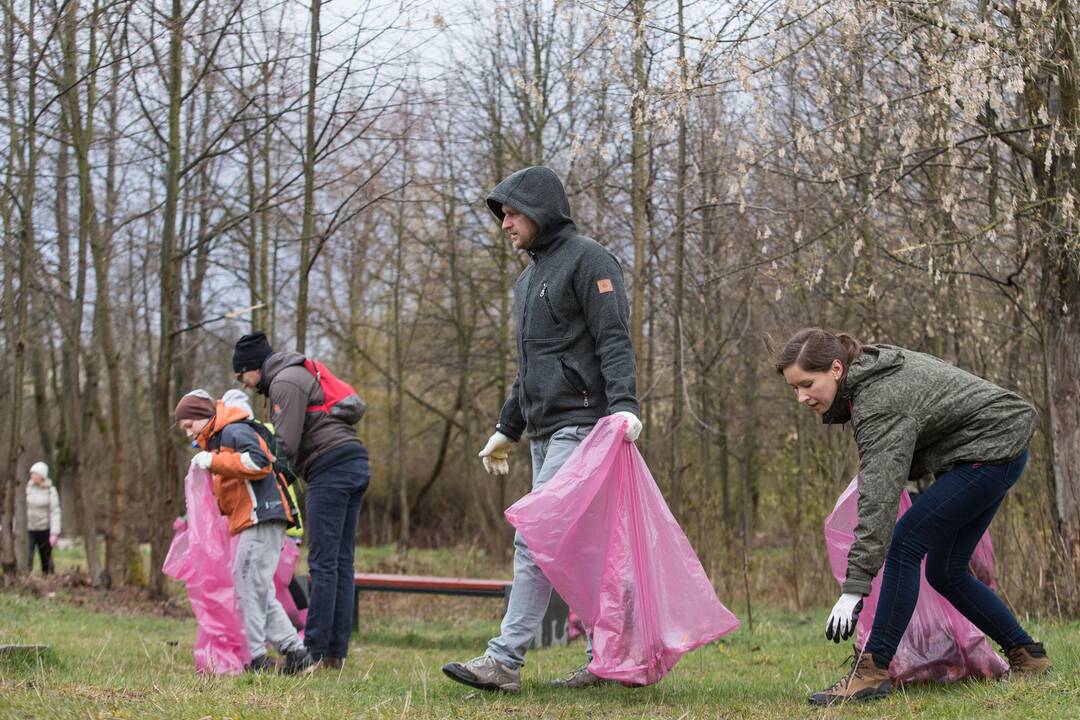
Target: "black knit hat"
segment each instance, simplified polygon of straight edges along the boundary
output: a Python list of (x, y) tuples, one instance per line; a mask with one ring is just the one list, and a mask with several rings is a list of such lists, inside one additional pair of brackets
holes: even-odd
[(238, 374), (250, 370), (261, 370), (264, 361), (273, 351), (263, 331), (253, 333), (242, 336), (235, 345), (233, 357), (233, 369)]

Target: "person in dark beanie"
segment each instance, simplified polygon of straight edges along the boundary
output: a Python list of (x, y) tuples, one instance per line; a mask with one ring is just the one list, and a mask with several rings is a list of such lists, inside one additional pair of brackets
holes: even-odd
[(234, 586), (251, 660), (245, 669), (250, 672), (267, 672), (275, 667), (267, 655), (266, 642), (271, 643), (284, 657), (282, 672), (289, 674), (307, 673), (314, 669), (315, 663), (275, 595), (273, 580), (278, 565), (287, 527), (296, 521), (282, 483), (278, 482), (273, 469), (274, 457), (263, 438), (247, 423), (248, 411), (216, 402), (204, 390), (194, 390), (181, 398), (173, 411), (178, 427), (202, 449), (192, 458), (191, 465), (212, 473), (212, 490), (222, 514), (227, 517), (230, 534), (238, 536), (233, 568)]
[(355, 540), (359, 512), (370, 477), (368, 453), (352, 425), (318, 406), (327, 402), (319, 381), (305, 366), (305, 356), (295, 352), (275, 352), (262, 331), (240, 337), (235, 346), (232, 364), (240, 382), (246, 387), (268, 397), (279, 452), (306, 481), (304, 514), (309, 544), (308, 563), (312, 581), (305, 638), (310, 653), (325, 667), (340, 669), (347, 654), (353, 607)]
[(239, 376), (249, 371), (259, 371), (267, 357), (271, 355), (273, 351), (264, 333), (262, 331), (242, 336), (235, 345), (233, 357), (233, 367), (238, 376), (238, 380), (243, 381)]

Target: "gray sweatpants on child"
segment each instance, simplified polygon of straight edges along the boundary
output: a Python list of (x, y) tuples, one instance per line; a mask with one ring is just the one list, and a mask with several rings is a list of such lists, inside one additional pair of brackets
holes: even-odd
[(303, 648), (304, 644), (277, 599), (273, 579), (280, 557), (286, 525), (282, 520), (257, 524), (240, 532), (234, 569), (234, 581), (245, 634), (251, 656), (255, 658), (266, 653), (265, 643), (269, 642), (281, 652), (286, 653)]

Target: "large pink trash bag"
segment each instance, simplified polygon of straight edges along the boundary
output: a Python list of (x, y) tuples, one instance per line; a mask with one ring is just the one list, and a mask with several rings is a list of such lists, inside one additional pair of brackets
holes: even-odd
[(596, 675), (631, 685), (648, 685), (660, 681), (685, 653), (738, 629), (739, 620), (721, 604), (689, 542), (669, 510), (635, 444), (624, 441), (625, 419), (608, 417), (600, 421), (546, 486), (524, 497), (506, 511), (506, 518), (522, 533), (535, 560), (562, 598), (592, 633), (594, 657), (588, 669)]
[[(995, 678), (1003, 674), (1007, 668), (1005, 661), (993, 651), (984, 635), (943, 597), (931, 588), (925, 579), (925, 559), (918, 600), (914, 613), (890, 665), (889, 672), (894, 679), (904, 682), (919, 681), (952, 682), (966, 677)], [(838, 499), (834, 509), (825, 522), (825, 535), (829, 557), (834, 577), (842, 584), (846, 576), (847, 555), (853, 541), (857, 515), (858, 490), (856, 477)], [(857, 627), (857, 645), (864, 647), (870, 633), (879, 597), (881, 578), (881, 572), (872, 582), (872, 593), (864, 599), (864, 605)], [(988, 534), (981, 539), (975, 554), (979, 567), (993, 579), (992, 549)], [(913, 504), (905, 490), (901, 496), (898, 518)]]
[(191, 468), (185, 480), (185, 492), (187, 511), (187, 527), (177, 533), (163, 566), (163, 573), (186, 583), (190, 603), (197, 621), (197, 631), (194, 654), (196, 671), (223, 674), (240, 673), (251, 658), (244, 635), (232, 575), (236, 545), (228, 530), (227, 519), (221, 515), (212, 492), (209, 473), (199, 468)]
[[(234, 587), (233, 574), (238, 538), (229, 534), (227, 518), (221, 515), (211, 488), (210, 475), (203, 469), (191, 468), (185, 480), (185, 493), (187, 512), (187, 523), (179, 527), (163, 566), (163, 573), (186, 583), (190, 603), (197, 621), (197, 632), (195, 645), (195, 666), (198, 671), (220, 674), (233, 674), (241, 672), (250, 659)], [(285, 542), (274, 577), (276, 595), (292, 620), (295, 614), (303, 622), (306, 612), (298, 611), (287, 589), (299, 557), (299, 550), (290, 542)]]

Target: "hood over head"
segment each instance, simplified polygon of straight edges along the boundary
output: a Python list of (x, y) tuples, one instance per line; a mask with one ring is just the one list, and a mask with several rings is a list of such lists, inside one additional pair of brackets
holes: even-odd
[(247, 414), (249, 418), (254, 417), (254, 413), (247, 395), (244, 391), (237, 389), (230, 389), (224, 393), (221, 400), (226, 406), (243, 409)]
[(275, 352), (266, 358), (262, 366), (260, 379), (256, 391), (263, 395), (268, 395), (270, 385), (274, 377), (285, 368), (297, 365), (303, 365), (306, 358), (303, 354), (289, 351)]
[(515, 172), (496, 186), (486, 198), (488, 207), (501, 222), (504, 218), (502, 205), (507, 205), (524, 214), (538, 225), (540, 232), (529, 251), (537, 251), (545, 249), (557, 238), (568, 232), (576, 233), (576, 227), (572, 220), (569, 203), (562, 181), (551, 169), (541, 166), (532, 166)]
[(218, 433), (229, 423), (248, 420), (250, 416), (244, 408), (227, 405), (222, 401), (216, 401), (216, 412), (209, 423), (202, 430), (196, 440), (200, 447), (206, 449), (209, 439)]

